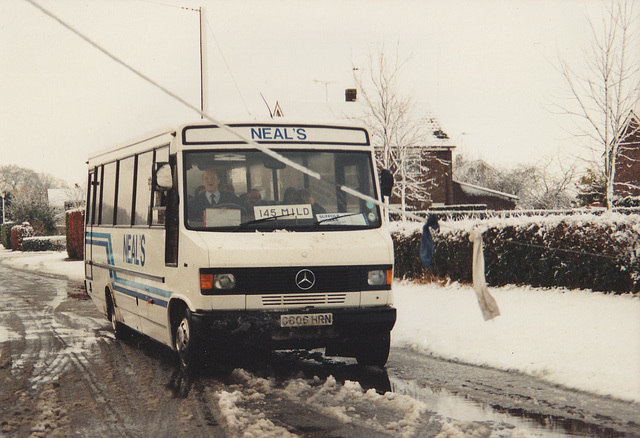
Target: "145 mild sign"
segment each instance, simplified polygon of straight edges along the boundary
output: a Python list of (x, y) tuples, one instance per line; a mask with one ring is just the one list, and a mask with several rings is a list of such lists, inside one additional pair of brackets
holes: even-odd
[(255, 219), (277, 218), (284, 217), (290, 219), (313, 219), (312, 205), (308, 204), (301, 204), (297, 205), (266, 206), (255, 206), (254, 209)]

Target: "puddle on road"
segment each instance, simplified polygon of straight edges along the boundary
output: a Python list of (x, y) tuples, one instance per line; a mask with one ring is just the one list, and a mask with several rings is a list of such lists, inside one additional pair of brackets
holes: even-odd
[(410, 396), (426, 404), (428, 410), (441, 417), (443, 421), (465, 422), (482, 424), (490, 428), (494, 433), (490, 436), (510, 437), (514, 431), (526, 431), (530, 436), (547, 438), (570, 437), (618, 437), (622, 435), (610, 430), (601, 428), (581, 421), (556, 417), (523, 411), (509, 412), (453, 394), (443, 388), (436, 391), (417, 382), (400, 379), (391, 378), (391, 389), (396, 393)]

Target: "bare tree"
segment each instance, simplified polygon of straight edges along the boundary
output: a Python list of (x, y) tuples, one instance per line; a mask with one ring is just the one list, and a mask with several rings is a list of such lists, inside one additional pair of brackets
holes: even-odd
[(415, 106), (412, 96), (401, 93), (401, 71), (408, 59), (400, 59), (398, 48), (393, 56), (389, 57), (383, 47), (375, 54), (369, 53), (367, 68), (354, 68), (354, 79), (365, 108), (365, 115), (362, 121), (368, 128), (375, 148), (378, 167), (388, 169), (393, 173), (395, 180), (394, 195), (400, 199), (402, 211), (406, 210), (407, 201), (411, 199), (422, 200), (429, 197), (424, 178), (426, 173), (421, 160), (425, 137), (419, 119), (415, 117)]
[(587, 138), (602, 158), (602, 163), (598, 165), (606, 182), (606, 206), (611, 209), (614, 196), (614, 185), (617, 160), (624, 151), (620, 146), (633, 133), (626, 129), (626, 123), (630, 114), (640, 103), (640, 63), (637, 30), (638, 11), (634, 9), (635, 0), (613, 0), (606, 8), (606, 13), (602, 25), (598, 27), (590, 20), (593, 37), (589, 50), (585, 53), (586, 73), (580, 73), (559, 56), (559, 69), (568, 88), (570, 104), (558, 105), (563, 111), (575, 117), (580, 130), (579, 135)]
[(576, 166), (570, 163), (568, 164), (559, 159), (544, 158), (532, 165), (523, 165), (512, 174), (512, 179), (521, 179), (525, 174), (529, 177), (517, 194), (521, 200), (520, 206), (525, 208), (542, 209), (552, 209), (569, 208), (575, 198), (574, 186), (576, 174)]

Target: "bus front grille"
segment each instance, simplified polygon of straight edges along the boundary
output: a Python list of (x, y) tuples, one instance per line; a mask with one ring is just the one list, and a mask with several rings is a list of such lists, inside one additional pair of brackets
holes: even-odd
[(266, 307), (296, 305), (313, 305), (344, 304), (346, 300), (346, 294), (342, 293), (330, 293), (328, 294), (297, 294), (275, 295), (266, 295), (262, 296), (262, 305)]

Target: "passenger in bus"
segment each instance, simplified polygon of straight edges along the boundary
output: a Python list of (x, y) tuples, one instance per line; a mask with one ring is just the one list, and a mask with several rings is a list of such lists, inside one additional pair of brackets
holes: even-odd
[(231, 194), (235, 194), (235, 190), (232, 184), (230, 183), (226, 183), (228, 184), (221, 185), (219, 190), (222, 192), (230, 193)]
[(189, 219), (199, 221), (204, 219), (204, 213), (205, 209), (213, 207), (217, 205), (230, 204), (234, 204), (240, 206), (240, 201), (238, 197), (231, 193), (220, 190), (220, 178), (217, 169), (210, 168), (204, 171), (202, 177), (202, 181), (204, 188), (204, 192), (197, 194), (190, 203), (189, 208)]
[(297, 204), (300, 203), (299, 195), (299, 191), (293, 187), (288, 187), (284, 192), (282, 204), (285, 205)]
[(314, 214), (321, 214), (327, 212), (324, 208), (317, 203), (316, 204), (312, 191), (308, 187), (304, 189), (300, 189), (298, 193), (302, 204), (309, 204), (312, 206), (312, 210)]
[(243, 196), (244, 198), (244, 202), (248, 208), (252, 211), (254, 206), (263, 204), (262, 203), (262, 196), (260, 192), (256, 189), (251, 189)]

